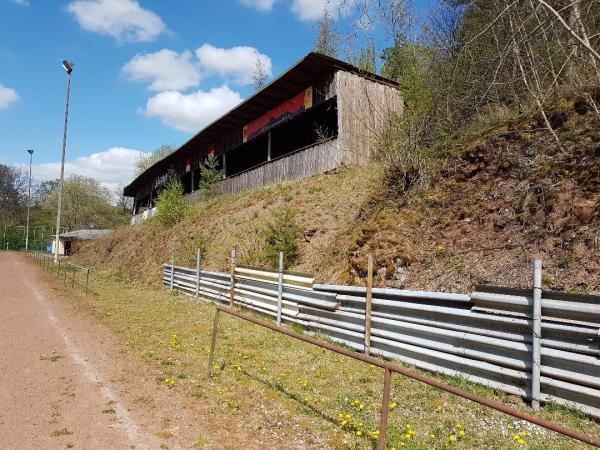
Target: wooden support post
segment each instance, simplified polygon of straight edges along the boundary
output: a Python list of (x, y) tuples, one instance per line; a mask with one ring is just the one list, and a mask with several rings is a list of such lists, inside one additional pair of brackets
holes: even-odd
[(199, 296), (200, 281), (201, 263), (201, 252), (200, 248), (197, 248), (196, 257), (196, 290), (195, 295), (197, 299)]
[(384, 387), (383, 392), (382, 407), (380, 419), (380, 424), (377, 448), (379, 450), (386, 450), (386, 440), (388, 421), (388, 417), (391, 393), (391, 381), (392, 373), (389, 368), (385, 368), (384, 377)]
[(373, 281), (373, 260), (372, 255), (368, 255), (368, 264), (367, 287), (366, 297), (365, 318), (364, 348), (364, 353), (369, 356), (370, 352), (371, 328), (372, 293)]
[(214, 318), (213, 323), (213, 328), (211, 337), (211, 341), (209, 357), (208, 364), (208, 376), (211, 377), (212, 375), (212, 369), (214, 354), (216, 343), (216, 339), (218, 327), (218, 321), (220, 309), (217, 307)]
[(76, 272), (75, 268), (73, 268), (72, 286), (73, 289), (75, 282), (75, 278)]
[(88, 268), (87, 270), (86, 277), (85, 293), (87, 296), (88, 292), (89, 278), (89, 274), (90, 270)]
[(540, 404), (540, 382), (541, 350), (541, 323), (542, 309), (541, 305), (542, 289), (542, 264), (541, 260), (535, 260), (534, 265), (534, 278), (532, 322), (532, 368), (531, 391), (531, 406), (535, 411), (539, 410)]
[(174, 287), (174, 282), (175, 262), (175, 252), (173, 249), (171, 257), (171, 265), (170, 290), (173, 291)]
[(272, 140), (271, 131), (269, 131), (268, 134), (267, 154), (267, 160), (268, 162), (271, 161), (272, 157), (271, 155), (272, 151)]
[(283, 285), (283, 279), (284, 261), (284, 257), (283, 252), (279, 252), (279, 260), (278, 283), (278, 293), (277, 316), (277, 325), (280, 326), (282, 318), (282, 307)]
[(236, 257), (236, 250), (237, 249), (233, 248), (231, 254), (231, 271), (230, 275), (231, 279), (230, 286), (230, 307), (234, 307), (235, 283), (235, 279)]

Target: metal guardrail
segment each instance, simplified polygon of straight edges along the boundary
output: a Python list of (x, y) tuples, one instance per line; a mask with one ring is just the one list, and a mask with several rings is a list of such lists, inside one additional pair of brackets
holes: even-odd
[[(357, 351), (400, 361), (409, 365), (450, 376), (459, 376), (480, 384), (530, 400), (533, 407), (538, 402), (553, 402), (577, 408), (594, 417), (600, 418), (600, 323), (591, 312), (600, 308), (600, 297), (540, 291), (541, 315), (516, 310), (511, 307), (489, 311), (481, 308), (480, 292), (487, 292), (480, 288), (473, 295), (375, 288), (371, 290), (370, 313), (367, 319), (367, 288), (362, 287), (315, 284), (312, 289), (286, 284), (273, 276), (273, 270), (264, 276), (255, 272), (252, 279), (240, 278), (241, 272), (234, 270), (233, 284), (231, 274), (165, 265), (163, 280), (168, 287), (194, 296), (209, 299), (219, 304), (240, 306), (322, 334)], [(546, 299), (558, 302), (556, 298), (565, 298), (565, 318), (560, 318), (560, 303), (548, 309)], [(519, 292), (489, 288), (496, 295), (516, 295), (526, 291)], [(586, 315), (575, 312), (572, 304), (585, 304)], [(532, 307), (534, 293), (530, 293)]]
[[(54, 262), (54, 257), (55, 256), (39, 252), (28, 251), (24, 253), (44, 269), (56, 274), (59, 279), (63, 278), (65, 286), (68, 283), (74, 288), (76, 284), (82, 287), (86, 295), (90, 292), (89, 287), (89, 281), (90, 269), (59, 259), (58, 262)], [(75, 278), (77, 273), (85, 274), (83, 280)], [(69, 271), (71, 275), (69, 278)]]
[(396, 373), (439, 389), (491, 408), (583, 442), (600, 448), (600, 439), (553, 422), (548, 421), (519, 411), (497, 402), (468, 392), (434, 379), (416, 373), (407, 369), (374, 357), (358, 353), (324, 342), (312, 337), (306, 336), (242, 314), (234, 308), (224, 308), (218, 305), (215, 313), (211, 338), (211, 344), (208, 362), (208, 373), (211, 377), (217, 336), (219, 313), (221, 312), (299, 340), (372, 365), (384, 369), (384, 379), (383, 396), (377, 449), (382, 450), (386, 449), (388, 417), (390, 402), (391, 383), (392, 373)]

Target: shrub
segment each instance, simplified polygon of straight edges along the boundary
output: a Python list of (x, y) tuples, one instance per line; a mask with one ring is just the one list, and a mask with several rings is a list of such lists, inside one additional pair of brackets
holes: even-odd
[(218, 166), (218, 161), (213, 152), (203, 162), (200, 167), (200, 180), (199, 185), (202, 193), (207, 196), (211, 196), (215, 194), (220, 182), (224, 179), (224, 173)]
[(159, 194), (156, 203), (157, 210), (156, 217), (159, 222), (166, 226), (171, 226), (179, 222), (187, 215), (191, 208), (190, 204), (183, 194), (184, 191), (183, 186), (179, 178), (172, 177), (164, 189)]
[(298, 262), (300, 255), (299, 251), (298, 240), (301, 230), (300, 226), (296, 222), (296, 211), (286, 206), (283, 208), (271, 211), (271, 220), (267, 222), (264, 231), (265, 239), (263, 249), (263, 261), (272, 267), (278, 267), (279, 261), (279, 253), (283, 251), (284, 257), (284, 263), (285, 267), (289, 267)]

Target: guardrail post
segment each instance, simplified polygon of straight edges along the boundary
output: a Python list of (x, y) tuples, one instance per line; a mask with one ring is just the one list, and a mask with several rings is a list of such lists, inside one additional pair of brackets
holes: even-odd
[(200, 281), (201, 263), (201, 252), (200, 248), (197, 248), (196, 257), (196, 290), (195, 295), (197, 299), (199, 296)]
[(278, 293), (277, 316), (277, 325), (280, 327), (282, 318), (282, 307), (283, 285), (283, 279), (284, 261), (284, 257), (283, 252), (279, 252), (279, 259), (278, 282)]
[(170, 286), (170, 290), (173, 291), (174, 287), (174, 281), (175, 261), (175, 252), (173, 249), (171, 257), (171, 269)]
[(377, 448), (379, 450), (386, 450), (386, 440), (388, 421), (388, 417), (390, 401), (391, 391), (391, 382), (392, 372), (389, 368), (385, 368), (384, 377), (384, 383), (382, 405), (381, 415), (380, 420), (380, 424)]
[(372, 293), (373, 281), (373, 260), (372, 255), (368, 255), (368, 264), (367, 287), (366, 295), (365, 316), (365, 322), (364, 345), (364, 353), (369, 356), (370, 352), (371, 328)]
[(532, 359), (531, 400), (531, 405), (534, 410), (539, 410), (540, 404), (540, 388), (541, 356), (541, 321), (542, 309), (541, 305), (542, 287), (542, 260), (535, 260), (534, 265), (534, 278), (532, 322)]
[(218, 325), (219, 314), (220, 310), (217, 305), (213, 322), (213, 328), (211, 337), (211, 341), (209, 357), (208, 364), (208, 376), (211, 377), (212, 375), (212, 367), (215, 348), (216, 344), (216, 340)]
[(231, 279), (230, 288), (230, 307), (234, 307), (234, 298), (235, 290), (234, 292), (235, 278), (236, 256), (236, 250), (237, 249), (233, 248), (231, 254), (231, 271), (230, 275)]

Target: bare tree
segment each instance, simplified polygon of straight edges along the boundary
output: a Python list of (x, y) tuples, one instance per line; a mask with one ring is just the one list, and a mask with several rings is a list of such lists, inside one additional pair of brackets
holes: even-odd
[(265, 65), (262, 58), (258, 56), (255, 63), (255, 69), (252, 75), (252, 85), (257, 92), (260, 89), (266, 84), (266, 80), (268, 79), (268, 75), (266, 71)]

